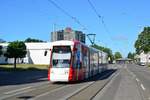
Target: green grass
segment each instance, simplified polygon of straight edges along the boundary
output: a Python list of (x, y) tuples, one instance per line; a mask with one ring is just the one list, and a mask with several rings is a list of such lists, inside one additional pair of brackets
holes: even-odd
[(17, 67), (18, 68), (14, 69), (14, 65), (12, 64), (8, 64), (6, 65), (0, 65), (0, 70), (7, 71), (27, 71), (32, 70), (30, 71), (35, 70), (47, 70), (48, 69), (48, 65), (40, 65), (26, 64), (17, 64), (16, 68)]
[(150, 67), (150, 64), (147, 66)]

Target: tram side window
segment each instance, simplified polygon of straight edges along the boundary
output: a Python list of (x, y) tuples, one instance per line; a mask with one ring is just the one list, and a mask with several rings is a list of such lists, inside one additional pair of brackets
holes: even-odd
[(93, 53), (91, 51), (90, 56), (90, 66), (92, 70), (93, 68)]
[(76, 56), (74, 54), (73, 59), (73, 68), (76, 68)]
[(85, 67), (86, 67), (87, 63), (87, 60), (85, 55), (83, 58), (82, 66)]
[(82, 53), (82, 67), (87, 67), (88, 58), (87, 55), (87, 50), (84, 50)]
[(96, 51), (94, 54), (94, 67), (97, 67), (98, 65), (98, 53)]

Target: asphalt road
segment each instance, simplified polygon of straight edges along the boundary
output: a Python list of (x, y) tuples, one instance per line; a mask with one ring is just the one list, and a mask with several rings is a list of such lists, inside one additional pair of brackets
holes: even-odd
[(125, 64), (121, 65), (114, 64), (112, 65), (108, 65), (108, 70), (92, 78), (85, 80), (81, 82), (71, 83), (52, 83), (48, 81), (47, 80), (47, 71), (35, 71), (11, 73), (12, 72), (0, 72), (0, 100), (67, 100), (92, 100), (90, 99), (97, 100), (150, 100), (149, 96), (150, 92), (150, 69), (146, 67), (135, 65), (130, 64), (126, 65)]
[(140, 86), (141, 87), (140, 90), (141, 90), (141, 94), (143, 98), (143, 100), (150, 100), (150, 68), (144, 66), (132, 65), (128, 65), (128, 68), (130, 72), (136, 81), (137, 81), (139, 87)]

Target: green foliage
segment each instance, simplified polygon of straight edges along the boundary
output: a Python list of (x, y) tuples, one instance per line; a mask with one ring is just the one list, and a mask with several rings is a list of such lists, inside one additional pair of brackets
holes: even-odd
[(5, 55), (7, 56), (5, 57), (12, 58), (21, 58), (25, 57), (26, 53), (26, 44), (25, 46), (24, 42), (19, 41), (15, 41), (13, 42), (12, 42), (8, 45), (7, 50)]
[(27, 38), (25, 41), (26, 43), (33, 42), (45, 42), (42, 40), (30, 38)]
[(16, 68), (16, 60), (17, 58), (21, 58), (25, 57), (26, 53), (26, 44), (25, 46), (24, 42), (19, 41), (15, 41), (13, 42), (12, 42), (8, 45), (7, 50), (5, 54), (6, 57), (9, 58), (14, 58), (14, 68)]
[(136, 53), (133, 53), (129, 52), (127, 58), (132, 59), (134, 60), (135, 54)]
[(150, 50), (150, 27), (145, 27), (143, 31), (139, 34), (138, 38), (135, 43), (135, 45), (134, 45), (136, 49), (136, 53), (138, 54), (144, 51), (144, 53), (148, 53)]
[(48, 65), (42, 65), (28, 64), (16, 64), (17, 68), (14, 70), (14, 69), (11, 64), (7, 64), (9, 65), (0, 65), (1, 71), (43, 71), (44, 69), (46, 71), (48, 69)]
[(103, 47), (96, 44), (92, 45), (92, 47), (93, 47), (104, 52), (108, 54), (108, 57), (110, 61), (110, 63), (112, 63), (114, 59), (112, 52), (113, 51), (109, 48)]
[(115, 60), (121, 58), (122, 58), (122, 56), (120, 52), (115, 52), (114, 56)]

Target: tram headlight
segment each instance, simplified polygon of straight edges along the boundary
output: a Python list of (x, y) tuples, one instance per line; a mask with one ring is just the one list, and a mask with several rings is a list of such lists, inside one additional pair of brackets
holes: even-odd
[(69, 74), (69, 72), (67, 71), (65, 71), (65, 74)]

